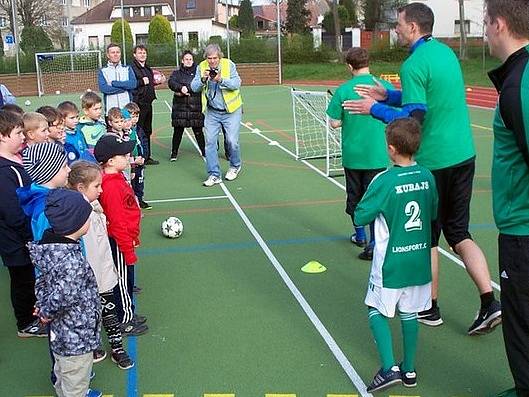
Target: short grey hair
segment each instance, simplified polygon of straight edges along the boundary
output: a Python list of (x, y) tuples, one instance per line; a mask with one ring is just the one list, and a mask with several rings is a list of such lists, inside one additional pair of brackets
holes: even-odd
[(223, 57), (223, 54), (221, 49), (219, 45), (215, 43), (212, 43), (207, 45), (204, 51), (204, 58), (206, 58), (211, 55), (216, 54), (221, 58)]

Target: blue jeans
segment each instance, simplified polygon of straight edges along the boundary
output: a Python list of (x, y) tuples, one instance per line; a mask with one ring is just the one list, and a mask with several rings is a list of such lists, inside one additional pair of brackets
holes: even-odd
[(217, 145), (218, 136), (221, 132), (221, 126), (224, 127), (230, 155), (230, 166), (236, 168), (241, 167), (240, 151), (239, 142), (240, 124), (242, 116), (242, 108), (237, 109), (234, 113), (220, 112), (208, 108), (205, 115), (204, 128), (205, 126), (206, 144), (205, 148), (206, 160), (206, 166), (208, 175), (212, 175), (220, 177), (220, 170)]

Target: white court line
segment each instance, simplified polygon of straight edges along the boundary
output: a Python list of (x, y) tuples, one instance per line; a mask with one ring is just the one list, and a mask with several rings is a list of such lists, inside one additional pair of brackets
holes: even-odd
[(223, 195), (221, 196), (211, 196), (199, 197), (181, 198), (167, 199), (149, 200), (149, 203), (159, 203), (178, 202), (192, 201), (211, 200), (228, 198), (227, 196)]
[[(302, 164), (303, 163), (334, 184), (340, 188), (345, 191), (345, 186), (333, 178), (328, 177), (327, 175), (316, 167), (305, 160), (301, 160)], [(463, 268), (466, 269), (465, 265), (460, 259), (438, 246), (438, 251), (449, 259)], [(260, 130), (247, 125), (241, 122), (243, 126), (249, 129), (254, 133), (260, 136), (268, 142), (272, 142), (272, 140), (262, 134)], [(278, 147), (293, 157), (296, 158), (295, 154), (280, 144), (276, 142), (274, 146)], [(491, 279), (491, 284), (496, 290), (500, 291), (500, 286)]]
[[(372, 396), (366, 389), (366, 385), (351, 364), (332, 336), (328, 331), (286, 272), (281, 264), (269, 248), (266, 243), (223, 182), (221, 182), (220, 186), (239, 215), (248, 229), (278, 273), (305, 313), (318, 331), (345, 372), (360, 394), (364, 397)], [(199, 152), (198, 145), (186, 129), (185, 132), (188, 137)]]

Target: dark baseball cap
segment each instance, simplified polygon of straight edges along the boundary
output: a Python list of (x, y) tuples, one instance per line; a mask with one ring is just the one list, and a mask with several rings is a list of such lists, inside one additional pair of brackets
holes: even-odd
[(103, 164), (113, 157), (119, 155), (124, 155), (128, 154), (132, 152), (135, 146), (135, 142), (127, 140), (115, 134), (109, 133), (104, 135), (99, 139), (94, 148), (94, 155), (97, 161)]

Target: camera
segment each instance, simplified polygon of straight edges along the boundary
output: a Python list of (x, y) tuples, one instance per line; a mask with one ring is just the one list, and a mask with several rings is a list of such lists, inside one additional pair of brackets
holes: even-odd
[(218, 73), (218, 69), (216, 68), (214, 69), (209, 69), (209, 75), (210, 79), (214, 79), (217, 75)]

